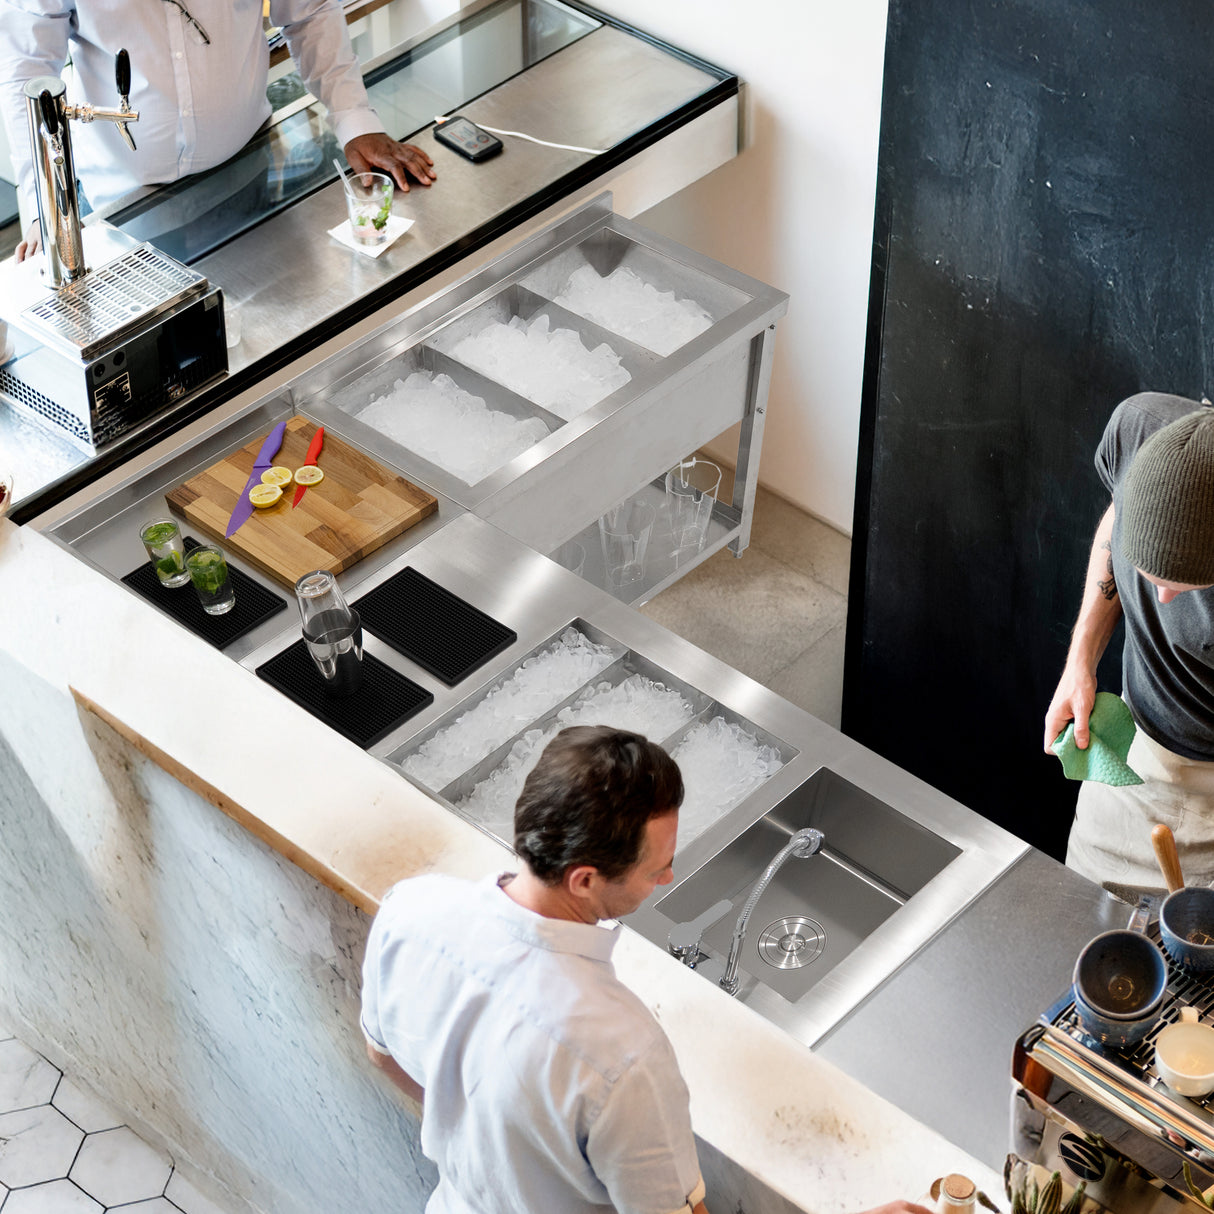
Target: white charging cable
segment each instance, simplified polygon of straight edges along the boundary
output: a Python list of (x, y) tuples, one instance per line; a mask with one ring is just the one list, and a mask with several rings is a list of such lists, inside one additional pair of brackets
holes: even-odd
[[(595, 149), (557, 143), (543, 140), (522, 132), (505, 130), (494, 128), (476, 123), (484, 130), (496, 135), (515, 137), (540, 145), (562, 150), (568, 150), (593, 155), (603, 154), (608, 149)], [(434, 122), (440, 125), (450, 120), (450, 116), (436, 116)]]

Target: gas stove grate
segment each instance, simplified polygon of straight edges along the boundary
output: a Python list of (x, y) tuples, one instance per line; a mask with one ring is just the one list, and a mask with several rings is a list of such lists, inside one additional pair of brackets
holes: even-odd
[[(1131, 1048), (1121, 1049), (1099, 1043), (1084, 1031), (1079, 1021), (1073, 1001), (1067, 1001), (1053, 1018), (1052, 1024), (1091, 1050), (1112, 1061), (1135, 1078), (1153, 1088), (1164, 1086), (1155, 1069), (1154, 1060), (1156, 1038), (1163, 1028), (1178, 1021), (1181, 1007), (1193, 1006), (1204, 1020), (1214, 1016), (1214, 974), (1198, 975), (1178, 965), (1160, 945), (1168, 964), (1168, 985), (1160, 1019), (1144, 1039)], [(1214, 1116), (1214, 1093), (1205, 1097), (1185, 1097)], [(1152, 921), (1147, 930), (1148, 936), (1157, 944), (1162, 944), (1157, 922)]]

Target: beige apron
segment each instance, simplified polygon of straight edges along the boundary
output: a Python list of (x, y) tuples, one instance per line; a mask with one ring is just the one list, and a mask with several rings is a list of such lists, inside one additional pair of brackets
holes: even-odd
[(1176, 839), (1182, 871), (1187, 885), (1214, 885), (1214, 762), (1191, 760), (1169, 752), (1139, 729), (1135, 734), (1126, 762), (1145, 782), (1136, 786), (1116, 787), (1085, 781), (1081, 786), (1065, 864), (1129, 902), (1141, 892), (1165, 889), (1151, 843), (1151, 828), (1158, 823), (1169, 825)]

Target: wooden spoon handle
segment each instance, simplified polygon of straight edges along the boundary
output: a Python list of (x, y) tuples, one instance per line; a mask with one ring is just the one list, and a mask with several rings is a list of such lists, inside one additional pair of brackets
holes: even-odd
[(1174, 892), (1183, 887), (1184, 883), (1174, 836), (1172, 830), (1165, 824), (1156, 824), (1152, 830), (1152, 845), (1169, 893)]

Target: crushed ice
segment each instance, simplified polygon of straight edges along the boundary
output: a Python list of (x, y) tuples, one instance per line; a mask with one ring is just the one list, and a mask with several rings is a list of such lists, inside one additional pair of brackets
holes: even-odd
[(555, 299), (557, 304), (663, 356), (668, 356), (714, 323), (709, 313), (695, 301), (677, 297), (673, 291), (662, 291), (622, 265), (603, 278), (588, 263), (575, 271)]
[(507, 841), (513, 838), (513, 811), (524, 782), (545, 746), (560, 730), (573, 725), (606, 725), (639, 733), (660, 742), (692, 719), (694, 709), (680, 693), (639, 674), (633, 674), (618, 684), (603, 681), (591, 688), (572, 704), (560, 710), (555, 721), (546, 729), (528, 730), (514, 745), (501, 765), (475, 787), (459, 806), (468, 816)]
[(548, 316), (542, 313), (529, 322), (515, 315), (507, 324), (495, 321), (459, 341), (450, 352), (453, 357), (565, 419), (571, 419), (631, 381), (631, 374), (621, 365), (619, 357), (605, 342), (591, 351), (585, 348), (577, 332), (566, 328), (550, 329)]
[(525, 660), (511, 675), (494, 686), (478, 703), (430, 738), (401, 764), (403, 770), (431, 791), (438, 791), (515, 735), (522, 728), (546, 713), (612, 663), (616, 655), (609, 646), (596, 644), (576, 628), (567, 628), (553, 643)]
[(783, 761), (775, 748), (762, 743), (748, 730), (717, 715), (710, 721), (693, 726), (672, 753), (683, 774), (685, 795), (679, 821), (678, 840), (680, 849), (718, 820), (782, 767)]
[(463, 389), (446, 374), (417, 371), (404, 380), (396, 380), (391, 391), (369, 403), (355, 414), (361, 421), (469, 484), (474, 484), (547, 436), (549, 427), (539, 418), (520, 418), (489, 408), (484, 399)]

